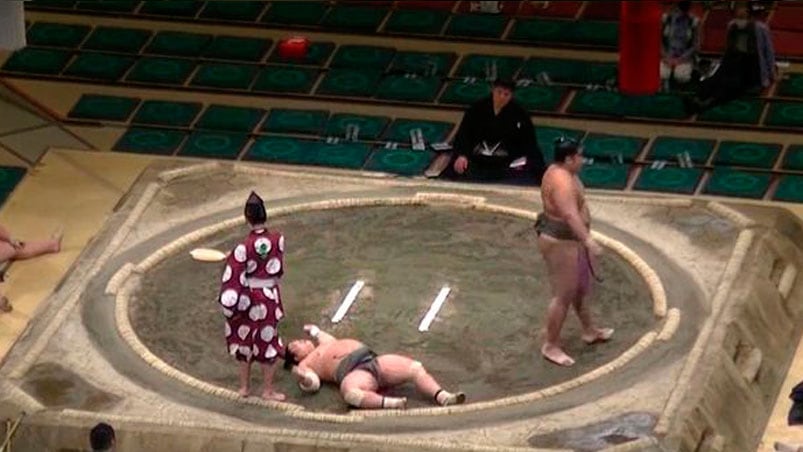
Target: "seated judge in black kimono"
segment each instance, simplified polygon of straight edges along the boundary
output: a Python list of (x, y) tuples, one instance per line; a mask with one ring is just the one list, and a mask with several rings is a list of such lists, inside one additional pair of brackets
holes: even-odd
[(545, 168), (543, 156), (537, 145), (534, 127), (527, 111), (513, 99), (514, 83), (506, 80), (498, 80), (494, 82), (491, 95), (474, 103), (465, 112), (453, 143), (453, 159), (444, 172), (444, 176), (451, 179), (509, 182), (528, 184), (539, 184)]

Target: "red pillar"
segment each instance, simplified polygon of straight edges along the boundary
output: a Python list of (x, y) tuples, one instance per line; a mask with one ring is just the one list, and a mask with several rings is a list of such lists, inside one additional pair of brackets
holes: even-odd
[(635, 95), (647, 95), (654, 94), (660, 89), (660, 76), (659, 72), (661, 41), (661, 17), (663, 9), (659, 0), (631, 0), (621, 2), (621, 15), (619, 29), (619, 87), (622, 94)]

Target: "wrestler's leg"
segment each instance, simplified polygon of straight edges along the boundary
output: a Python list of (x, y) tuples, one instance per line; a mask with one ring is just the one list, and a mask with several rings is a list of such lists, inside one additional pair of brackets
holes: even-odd
[(465, 393), (453, 393), (444, 390), (441, 386), (427, 371), (420, 362), (404, 356), (392, 354), (382, 355), (377, 358), (383, 384), (389, 386), (395, 386), (410, 382), (415, 384), (417, 391), (428, 397), (436, 403), (443, 406), (465, 403)]
[(38, 241), (29, 241), (23, 242), (21, 247), (16, 248), (7, 242), (0, 242), (0, 262), (4, 262), (10, 260), (22, 260), (31, 258), (46, 254), (59, 252), (61, 247), (61, 231), (48, 240)]
[(351, 372), (345, 377), (341, 383), (340, 388), (341, 394), (346, 402), (350, 405), (359, 408), (371, 409), (390, 408), (404, 408), (406, 405), (406, 398), (384, 397), (378, 393), (379, 383), (370, 372), (358, 369)]
[(599, 328), (595, 326), (590, 310), (586, 301), (590, 293), (591, 283), (591, 273), (592, 257), (588, 255), (585, 249), (579, 247), (577, 257), (578, 285), (578, 289), (572, 304), (581, 324), (582, 330), (581, 339), (588, 344), (593, 344), (607, 341), (612, 337), (614, 330), (610, 328)]
[(561, 241), (542, 234), (537, 241), (545, 262), (552, 292), (552, 296), (547, 312), (547, 324), (545, 341), (541, 349), (542, 355), (547, 359), (559, 365), (570, 366), (574, 364), (574, 360), (562, 350), (559, 343), (561, 330), (569, 307), (576, 298), (578, 285), (577, 258), (577, 243), (570, 241)]

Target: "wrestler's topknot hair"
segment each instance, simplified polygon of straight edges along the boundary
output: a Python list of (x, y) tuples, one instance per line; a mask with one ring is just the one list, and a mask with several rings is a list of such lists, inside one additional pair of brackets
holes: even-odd
[(577, 154), (581, 150), (581, 145), (578, 140), (561, 136), (555, 140), (554, 153), (554, 161), (556, 162), (563, 163), (567, 157), (570, 157)]

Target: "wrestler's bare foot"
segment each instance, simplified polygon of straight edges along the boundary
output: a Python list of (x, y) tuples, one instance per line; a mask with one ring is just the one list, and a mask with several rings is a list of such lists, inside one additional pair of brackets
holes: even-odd
[(286, 398), (285, 394), (276, 391), (270, 390), (265, 390), (262, 394), (262, 398), (266, 400), (273, 401), (284, 401), (287, 399)]
[(53, 245), (52, 252), (56, 253), (60, 252), (61, 248), (62, 239), (63, 239), (64, 230), (63, 226), (59, 226), (59, 227), (51, 236), (51, 240), (53, 241)]
[(242, 397), (248, 397), (250, 391), (248, 387), (242, 387), (238, 390), (238, 394)]
[(9, 300), (4, 296), (0, 296), (0, 312), (8, 313), (12, 312), (13, 308)]
[(582, 340), (588, 345), (606, 342), (611, 338), (614, 332), (614, 328), (601, 328), (603, 329), (596, 328), (593, 332), (585, 333), (581, 335)]
[(544, 344), (541, 349), (541, 353), (544, 358), (558, 365), (566, 367), (571, 366), (576, 362), (562, 350), (557, 346), (548, 344)]

